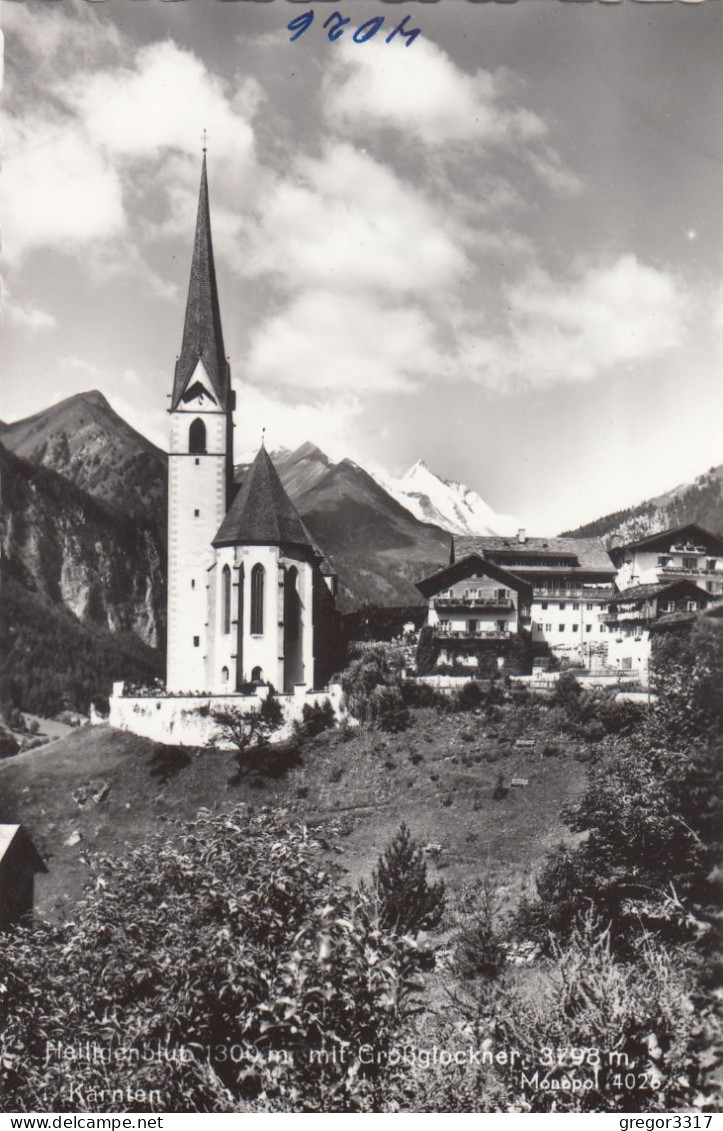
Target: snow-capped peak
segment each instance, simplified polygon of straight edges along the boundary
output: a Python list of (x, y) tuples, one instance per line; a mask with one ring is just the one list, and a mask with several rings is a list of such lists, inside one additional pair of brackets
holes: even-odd
[(477, 492), (461, 483), (445, 479), (435, 474), (421, 458), (408, 469), (404, 475), (397, 479), (386, 479), (381, 483), (395, 499), (421, 521), (433, 523), (453, 533), (479, 535), (510, 535), (516, 533), (520, 524), (513, 516), (499, 515), (485, 502)]

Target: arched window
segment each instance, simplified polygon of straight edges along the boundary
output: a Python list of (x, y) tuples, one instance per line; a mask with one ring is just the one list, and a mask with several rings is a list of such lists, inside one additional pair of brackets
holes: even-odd
[(262, 635), (264, 631), (264, 592), (265, 572), (263, 566), (258, 564), (253, 567), (251, 575), (251, 596), (250, 629), (251, 635)]
[(189, 431), (189, 453), (206, 453), (206, 428), (202, 419), (198, 418), (191, 423)]
[(231, 572), (229, 566), (225, 565), (222, 572), (221, 619), (221, 630), (224, 635), (229, 634), (231, 630)]
[(256, 666), (252, 669), (251, 678), (252, 683), (259, 683), (263, 682), (263, 672), (261, 666)]
[(224, 684), (228, 683), (229, 677), (229, 669), (226, 665), (222, 669), (221, 677)]

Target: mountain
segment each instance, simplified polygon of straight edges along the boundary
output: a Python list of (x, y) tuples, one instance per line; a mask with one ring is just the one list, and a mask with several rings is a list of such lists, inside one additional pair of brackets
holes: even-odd
[(396, 500), (422, 522), (435, 524), (448, 531), (459, 534), (476, 535), (511, 535), (516, 533), (520, 526), (518, 520), (510, 516), (496, 514), (477, 492), (459, 482), (442, 478), (428, 468), (424, 460), (419, 460), (400, 478), (396, 480), (378, 477), (378, 481)]
[(0, 425), (0, 439), (6, 448), (24, 460), (57, 472), (95, 498), (120, 511), (152, 522), (160, 530), (165, 530), (166, 454), (133, 428), (111, 408), (105, 397), (98, 390), (75, 395), (20, 421)]
[[(283, 449), (272, 452), (271, 457), (284, 486), (315, 540), (334, 564), (339, 576), (339, 605), (343, 612), (367, 603), (398, 606), (421, 603), (414, 581), (449, 561), (450, 537), (435, 525), (420, 521), (373, 477), (357, 464), (347, 459), (335, 464), (315, 445), (307, 442), (293, 452)], [(236, 481), (242, 481), (249, 465), (244, 463), (235, 467)]]
[(625, 543), (668, 528), (681, 526), (694, 522), (715, 533), (723, 534), (723, 465), (719, 465), (698, 476), (693, 483), (682, 484), (665, 493), (628, 508), (612, 513), (567, 533), (574, 536), (602, 536), (608, 543), (613, 536), (618, 535)]
[(150, 650), (163, 642), (165, 552), (158, 530), (150, 523), (103, 504), (53, 470), (23, 461), (0, 444), (0, 691), (2, 701), (20, 702), (28, 709), (58, 709), (67, 693), (79, 710), (87, 706), (87, 694), (109, 687), (110, 678), (158, 672), (158, 660)]
[(332, 559), (339, 575), (340, 607), (346, 610), (367, 602), (385, 605), (420, 604), (421, 600), (413, 582), (449, 561), (450, 537), (435, 525), (421, 522), (387, 492), (376, 480), (353, 461), (346, 459), (332, 466), (309, 488), (298, 493), (289, 485), (290, 494), (314, 538)]

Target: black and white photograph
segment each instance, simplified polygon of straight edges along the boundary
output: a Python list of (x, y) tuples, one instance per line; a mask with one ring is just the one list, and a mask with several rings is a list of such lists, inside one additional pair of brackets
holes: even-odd
[(8, 1122), (12, 1127), (174, 1128), (174, 1117), (277, 1114), (610, 1114), (618, 1131), (712, 1128), (721, 1107), (721, 771), (723, 703), (723, 3), (702, 0), (0, 0), (4, 53), (0, 187), (0, 1113), (73, 1118)]

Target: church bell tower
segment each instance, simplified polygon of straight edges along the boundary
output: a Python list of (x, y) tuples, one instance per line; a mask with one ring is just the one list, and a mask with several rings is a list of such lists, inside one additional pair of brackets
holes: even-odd
[(206, 159), (204, 150), (196, 228), (181, 351), (176, 363), (169, 415), (170, 426), (168, 486), (168, 592), (167, 691), (175, 692), (204, 690), (206, 657), (209, 648), (207, 587), (209, 570), (214, 562), (213, 540), (228, 510), (233, 482), (233, 396), (223, 339), (211, 233)]

